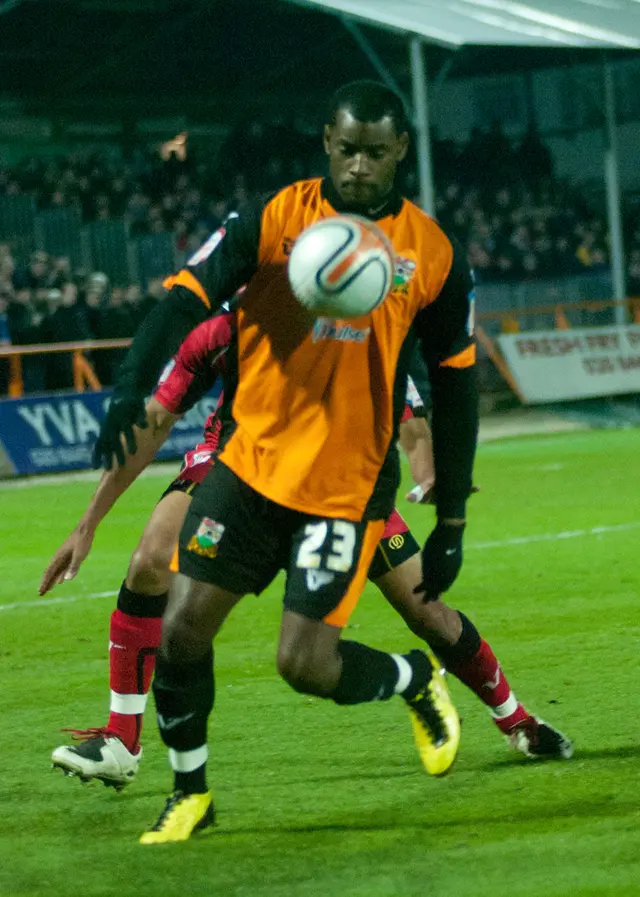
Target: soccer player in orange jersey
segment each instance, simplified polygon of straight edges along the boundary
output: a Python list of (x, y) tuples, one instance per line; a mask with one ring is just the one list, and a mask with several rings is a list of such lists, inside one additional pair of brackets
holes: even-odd
[[(146, 409), (148, 428), (137, 432), (138, 451), (122, 466), (105, 471), (79, 523), (56, 552), (43, 575), (40, 591), (43, 595), (57, 583), (74, 578), (90, 550), (97, 527), (143, 469), (152, 461), (176, 421), (207, 394), (220, 376), (224, 383), (223, 394), (214, 413), (208, 417), (201, 443), (187, 453), (179, 474), (164, 492), (154, 510), (133, 555), (110, 622), (109, 639), (110, 714), (106, 726), (74, 731), (75, 744), (57, 746), (52, 755), (53, 765), (85, 781), (96, 778), (120, 790), (135, 779), (142, 754), (140, 740), (146, 703), (160, 638), (160, 623), (170, 579), (169, 565), (192, 494), (205, 477), (215, 456), (234, 427), (230, 412), (236, 381), (235, 315), (227, 313), (209, 319), (190, 334), (167, 369)], [(570, 751), (570, 742), (548, 724), (535, 719), (515, 698), (494, 654), (467, 617), (447, 606), (441, 599), (425, 603), (413, 590), (420, 581), (420, 547), (397, 509), (388, 518), (367, 576), (378, 587), (414, 633), (428, 643), (448, 668), (487, 705), (495, 722), (516, 749), (534, 757), (563, 757)], [(399, 427), (399, 441), (407, 456), (415, 486), (407, 497), (411, 501), (429, 501), (434, 485), (431, 438), (424, 401), (409, 376), (405, 409)]]
[[(402, 696), (408, 705), (421, 755), (442, 772), (454, 761), (454, 713), (429, 658), (420, 651), (392, 655), (340, 637), (357, 600), (398, 486), (398, 461), (394, 441), (404, 401), (407, 360), (417, 340), (428, 366), (433, 390), (433, 430), (437, 523), (422, 551), (422, 593), (432, 601), (452, 585), (461, 567), (466, 501), (470, 492), (477, 426), (477, 401), (474, 370), (473, 285), (463, 253), (431, 218), (395, 190), (396, 169), (408, 151), (408, 129), (401, 100), (384, 86), (362, 81), (339, 90), (334, 99), (323, 135), (331, 175), (289, 185), (261, 207), (238, 210), (174, 279), (168, 298), (143, 324), (119, 373), (113, 400), (96, 445), (96, 458), (106, 464), (123, 455), (122, 437), (131, 453), (135, 450), (134, 423), (144, 424), (144, 398), (182, 337), (246, 282), (238, 317), (239, 382), (233, 406), (236, 429), (191, 503), (180, 537), (179, 570), (170, 595), (153, 686), (161, 732), (174, 772), (174, 791), (154, 827), (140, 839), (147, 844), (182, 840), (213, 820), (213, 806), (206, 779), (207, 721), (213, 705), (211, 641), (228, 613), (246, 592), (261, 592), (281, 568), (287, 571), (277, 668), (293, 689), (348, 705)], [(356, 212), (374, 220), (393, 245), (399, 275), (386, 301), (369, 315), (350, 322), (349, 339), (339, 339), (345, 331), (311, 319), (292, 294), (286, 276), (287, 253), (296, 237), (311, 223), (340, 212)]]

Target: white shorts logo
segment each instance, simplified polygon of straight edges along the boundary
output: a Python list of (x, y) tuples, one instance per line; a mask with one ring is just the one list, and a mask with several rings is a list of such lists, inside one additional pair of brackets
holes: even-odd
[(328, 585), (333, 582), (335, 578), (335, 574), (322, 570), (306, 570), (306, 581), (307, 589), (314, 592), (326, 585)]

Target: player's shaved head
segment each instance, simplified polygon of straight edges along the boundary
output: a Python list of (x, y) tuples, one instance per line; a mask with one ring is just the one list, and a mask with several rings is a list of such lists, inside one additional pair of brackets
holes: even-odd
[(392, 90), (382, 83), (369, 80), (359, 80), (347, 84), (338, 89), (332, 97), (329, 107), (327, 120), (327, 124), (335, 124), (340, 110), (348, 110), (356, 120), (365, 123), (377, 122), (385, 118), (392, 119), (397, 135), (407, 132), (409, 127), (406, 111), (402, 99)]

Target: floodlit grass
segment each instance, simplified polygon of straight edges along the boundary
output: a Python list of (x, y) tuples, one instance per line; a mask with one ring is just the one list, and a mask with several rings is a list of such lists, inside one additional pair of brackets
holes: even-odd
[[(92, 554), (76, 581), (54, 591), (53, 597), (79, 600), (38, 607), (37, 584), (48, 557), (75, 521), (93, 485), (79, 482), (0, 489), (0, 625), (1, 691), (0, 894), (77, 897), (222, 895), (226, 897), (487, 897), (640, 895), (640, 722), (638, 717), (639, 653), (640, 431), (626, 430), (509, 440), (481, 447), (475, 476), (483, 491), (471, 500), (465, 568), (449, 599), (469, 615), (495, 649), (520, 699), (576, 740), (576, 757), (567, 763), (531, 764), (509, 753), (480, 703), (454, 680), (450, 687), (464, 720), (461, 753), (450, 777), (434, 781), (421, 771), (401, 700), (348, 709), (294, 694), (276, 676), (274, 658), (282, 586), (276, 582), (262, 598), (248, 597), (230, 619), (217, 647), (217, 703), (210, 730), (211, 776), (220, 823), (183, 846), (140, 847), (136, 838), (155, 819), (170, 788), (170, 774), (151, 711), (148, 715), (143, 766), (137, 782), (119, 795), (97, 783), (87, 786), (49, 770), (49, 752), (61, 740), (60, 727), (100, 725), (107, 719), (107, 622), (115, 599), (90, 595), (118, 588), (139, 532), (163, 485), (158, 477), (141, 480), (101, 529)], [(373, 646), (405, 651), (418, 643), (370, 585), (354, 615), (349, 635)], [(409, 506), (402, 498), (398, 502), (421, 540), (431, 527), (431, 511)]]

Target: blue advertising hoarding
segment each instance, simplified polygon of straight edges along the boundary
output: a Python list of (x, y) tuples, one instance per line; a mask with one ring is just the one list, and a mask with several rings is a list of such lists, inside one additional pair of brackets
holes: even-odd
[[(61, 393), (14, 399), (0, 399), (0, 476), (50, 473), (91, 467), (92, 448), (111, 396), (111, 389), (96, 392), (76, 393)], [(202, 429), (207, 417), (216, 406), (220, 388), (215, 386), (212, 392), (195, 405), (174, 427), (167, 441), (157, 455), (158, 459), (178, 458), (201, 441)]]

